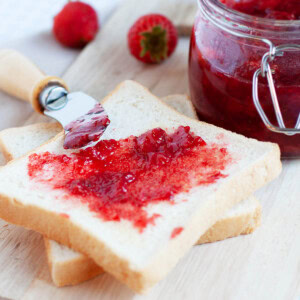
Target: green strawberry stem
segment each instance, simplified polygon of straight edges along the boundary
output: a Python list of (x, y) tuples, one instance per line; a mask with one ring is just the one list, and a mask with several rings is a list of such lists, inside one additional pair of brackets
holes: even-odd
[(168, 50), (167, 39), (167, 34), (165, 29), (164, 29), (159, 25), (152, 27), (152, 31), (147, 31), (140, 33), (143, 37), (140, 42), (142, 50), (141, 51), (139, 56), (144, 57), (148, 52), (150, 56), (152, 61), (158, 63), (163, 59), (167, 57)]

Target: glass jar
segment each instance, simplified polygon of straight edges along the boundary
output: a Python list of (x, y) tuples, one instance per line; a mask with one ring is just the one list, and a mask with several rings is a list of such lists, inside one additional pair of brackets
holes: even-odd
[[(232, 131), (263, 141), (269, 141), (279, 144), (283, 158), (300, 157), (300, 134), (295, 129), (300, 112), (300, 21), (281, 21), (250, 16), (227, 8), (217, 0), (199, 0), (199, 8), (191, 38), (189, 61), (189, 78), (191, 97), (200, 119)], [(256, 92), (254, 83), (258, 83)], [(276, 89), (272, 90), (272, 82)], [(293, 47), (286, 47), (292, 43)], [(292, 129), (287, 131), (284, 127)], [(275, 104), (278, 98), (278, 106)], [(257, 96), (256, 102), (253, 100)]]

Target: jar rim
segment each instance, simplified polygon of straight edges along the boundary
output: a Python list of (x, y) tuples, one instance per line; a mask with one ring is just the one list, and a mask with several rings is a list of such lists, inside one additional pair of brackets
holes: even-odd
[[(294, 26), (299, 26), (300, 24), (300, 20), (275, 20), (273, 19), (254, 16), (241, 12), (238, 11), (228, 7), (224, 4), (222, 3), (218, 0), (204, 0), (205, 2), (209, 2), (210, 5), (220, 12), (220, 10), (221, 10), (239, 18), (242, 18), (247, 21), (259, 23), (264, 25), (281, 26), (287, 27)], [(201, 0), (197, 0), (199, 4)]]
[(268, 39), (276, 38), (278, 40), (284, 40), (293, 39), (300, 40), (300, 20), (277, 20), (253, 16), (248, 14), (246, 14), (230, 8), (225, 5), (218, 0), (197, 0), (200, 9), (204, 12), (207, 17), (211, 17), (215, 22), (215, 24), (226, 31), (233, 32), (238, 32), (243, 35), (260, 39), (265, 36), (268, 36)]

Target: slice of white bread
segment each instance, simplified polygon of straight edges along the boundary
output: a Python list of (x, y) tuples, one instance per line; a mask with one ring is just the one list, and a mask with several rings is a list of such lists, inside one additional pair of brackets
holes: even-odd
[[(54, 284), (58, 286), (73, 285), (89, 279), (103, 272), (102, 268), (95, 264), (93, 260), (82, 254), (48, 239), (44, 237), (51, 276)], [(260, 223), (261, 215), (261, 206), (259, 202), (255, 197), (252, 196), (236, 205), (231, 209), (196, 242), (199, 244), (213, 242), (236, 236), (253, 232)], [(0, 147), (8, 160), (17, 158), (36, 148), (53, 137), (61, 131), (61, 126), (56, 123), (40, 123), (23, 127), (6, 129), (0, 132)], [(197, 115), (189, 98), (184, 95), (170, 95), (162, 99), (165, 103), (191, 118), (197, 119)]]
[(59, 287), (69, 285), (75, 285), (90, 279), (104, 272), (102, 268), (98, 265), (89, 257), (71, 249), (70, 248), (59, 243), (44, 237), (44, 240), (49, 268), (51, 277), (54, 284)]
[(58, 123), (38, 123), (34, 124), (25, 126), (5, 129), (0, 132), (0, 148), (6, 160), (9, 161), (22, 156), (48, 141), (62, 131), (62, 126)]
[[(128, 221), (107, 222), (96, 216), (84, 205), (65, 205), (65, 194), (40, 185), (35, 189), (29, 178), (27, 169), (28, 155), (13, 161), (0, 169), (0, 216), (5, 220), (40, 232), (48, 237), (87, 255), (107, 271), (136, 291), (142, 292), (164, 277), (167, 273), (207, 229), (219, 220), (223, 214), (234, 205), (248, 197), (256, 190), (277, 176), (281, 170), (280, 154), (278, 146), (274, 144), (258, 142), (202, 122), (193, 120), (182, 115), (165, 105), (140, 85), (131, 81), (124, 81), (105, 100), (103, 105), (112, 122), (100, 139), (119, 139), (134, 135), (139, 135), (150, 129), (159, 127), (171, 132), (180, 125), (190, 126), (192, 131), (203, 138), (208, 144), (215, 143), (225, 144), (234, 161), (224, 170), (228, 176), (208, 185), (201, 185), (175, 197), (176, 206), (165, 203), (158, 203), (146, 207), (145, 212), (158, 213), (162, 216), (156, 220), (155, 224), (146, 228), (143, 233), (139, 233)], [(58, 154), (72, 154), (70, 150), (62, 150), (63, 134), (59, 134), (48, 143), (35, 150), (37, 154), (47, 151)], [(177, 226), (185, 228), (176, 238), (171, 239), (170, 235)], [(69, 218), (63, 216), (67, 213)]]

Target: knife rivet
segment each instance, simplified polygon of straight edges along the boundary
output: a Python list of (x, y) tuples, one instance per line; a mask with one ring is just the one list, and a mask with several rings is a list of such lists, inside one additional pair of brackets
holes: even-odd
[(49, 86), (44, 89), (40, 94), (40, 102), (43, 107), (47, 110), (51, 111), (55, 110), (59, 110), (63, 108), (67, 104), (68, 100), (67, 96), (68, 94), (67, 90), (64, 88), (60, 86)]

